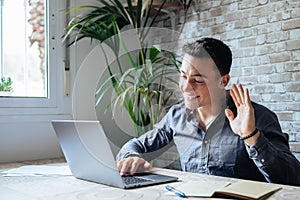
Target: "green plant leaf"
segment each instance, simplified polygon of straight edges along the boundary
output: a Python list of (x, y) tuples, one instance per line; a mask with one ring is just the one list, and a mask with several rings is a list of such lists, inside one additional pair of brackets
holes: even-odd
[(112, 86), (110, 86), (106, 87), (104, 90), (103, 89), (101, 94), (97, 99), (95, 104), (97, 107), (102, 100), (106, 94)]
[(121, 87), (121, 86), (124, 82), (125, 80), (130, 74), (131, 73), (136, 70), (133, 68), (131, 68), (125, 71), (125, 72), (121, 77), (119, 83), (119, 87)]
[[(145, 130), (145, 126), (150, 120), (150, 125), (153, 126), (161, 112), (160, 108), (165, 105), (172, 96), (171, 89), (163, 87), (163, 83), (166, 81), (171, 84), (177, 84), (177, 81), (172, 79), (172, 75), (178, 74), (180, 66), (176, 59), (175, 54), (161, 49), (159, 45), (148, 47), (148, 45), (144, 40), (150, 30), (149, 27), (153, 26), (157, 20), (157, 18), (161, 12), (166, 0), (162, 0), (161, 6), (153, 8), (153, 0), (136, 0), (136, 5), (130, 0), (123, 1), (119, 0), (98, 0), (100, 6), (80, 6), (69, 10), (68, 14), (75, 12), (82, 12), (82, 14), (75, 16), (65, 28), (63, 40), (68, 46), (72, 45), (85, 38), (90, 39), (91, 43), (95, 41), (98, 42), (104, 54), (107, 69), (110, 76), (98, 87), (95, 94), (97, 99), (96, 106), (100, 103), (104, 96), (108, 94), (109, 89), (114, 89), (117, 95), (110, 104), (113, 108), (113, 114), (118, 105), (126, 109), (137, 130), (139, 129), (138, 122), (139, 119), (142, 125), (141, 129)], [(121, 30), (126, 27), (134, 29), (135, 36), (139, 41), (139, 47), (138, 52), (129, 52), (122, 37)], [(109, 63), (106, 53), (101, 43), (105, 43), (113, 51), (115, 58), (115, 64)], [(119, 58), (120, 47), (124, 50), (128, 63), (130, 64), (129, 69), (125, 69)], [(154, 104), (158, 104), (155, 108)]]
[(13, 90), (12, 86), (13, 82), (11, 78), (9, 77), (5, 78), (7, 77), (3, 77), (1, 78), (0, 87), (0, 91), (6, 91), (8, 92)]
[(145, 68), (139, 68), (141, 69), (137, 69), (135, 76), (134, 91), (137, 91), (138, 86), (141, 85), (141, 81), (140, 81), (142, 78), (143, 73), (144, 69)]
[(153, 45), (150, 49), (150, 59), (153, 60), (162, 52), (161, 49), (162, 48), (158, 45)]
[(111, 80), (111, 79), (115, 78), (118, 74), (115, 74), (111, 76), (106, 79), (98, 88), (95, 93), (97, 95), (101, 92), (103, 88), (106, 88), (108, 84)]
[(151, 76), (153, 75), (153, 68), (151, 59), (146, 59), (146, 63), (147, 69)]

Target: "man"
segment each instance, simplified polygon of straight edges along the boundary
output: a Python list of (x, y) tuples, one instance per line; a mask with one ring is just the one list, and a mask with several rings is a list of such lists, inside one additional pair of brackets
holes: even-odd
[(124, 145), (117, 156), (119, 172), (122, 176), (127, 172), (133, 174), (138, 170), (147, 170), (152, 166), (149, 162), (157, 151), (171, 143), (175, 144), (179, 154), (181, 167), (183, 171), (208, 174), (284, 184), (300, 186), (300, 164), (290, 151), (287, 136), (282, 131), (276, 115), (266, 107), (250, 101), (248, 90), (243, 88), (241, 84), (233, 84), (229, 93), (225, 88), (230, 80), (229, 74), (232, 61), (232, 53), (228, 46), (219, 40), (211, 38), (205, 38), (183, 46), (184, 55), (181, 70), (179, 86), (184, 98), (184, 103), (173, 105), (164, 118), (157, 124), (155, 128), (138, 138), (134, 138)]

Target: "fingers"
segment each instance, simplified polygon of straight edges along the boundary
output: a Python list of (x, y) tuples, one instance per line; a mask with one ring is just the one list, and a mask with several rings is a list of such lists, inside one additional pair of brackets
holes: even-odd
[(238, 90), (240, 98), (241, 104), (245, 104), (245, 102), (244, 99), (245, 101), (244, 96), (244, 90), (241, 84), (238, 84)]
[(138, 159), (134, 159), (130, 167), (130, 175), (133, 175), (137, 172), (140, 167), (140, 165), (141, 165), (145, 162), (139, 158)]
[(230, 89), (230, 94), (234, 102), (236, 107), (237, 107), (244, 104), (249, 105), (250, 101), (250, 99), (248, 89), (243, 89), (242, 85), (240, 84), (237, 85), (233, 84), (231, 90)]
[(134, 175), (138, 170), (148, 170), (152, 167), (150, 163), (139, 157), (129, 157), (122, 160), (117, 163), (120, 174), (122, 176), (126, 175), (126, 173), (130, 172), (130, 175)]
[(226, 108), (225, 110), (225, 114), (229, 121), (233, 121), (234, 119), (234, 115), (232, 111), (230, 109)]
[(143, 168), (145, 170), (150, 170), (152, 166), (149, 162), (145, 161)]
[(240, 98), (237, 91), (238, 91), (237, 86), (234, 84), (233, 83), (231, 90), (230, 89), (230, 94), (234, 102), (236, 107), (238, 107), (240, 105), (240, 101), (239, 98)]
[(244, 99), (246, 106), (250, 107), (251, 106), (251, 102), (248, 89), (246, 88), (244, 93), (244, 97), (245, 101)]
[(121, 176), (124, 176), (128, 170), (131, 165), (132, 160), (128, 158), (124, 159), (120, 161), (117, 163), (118, 169), (120, 173)]

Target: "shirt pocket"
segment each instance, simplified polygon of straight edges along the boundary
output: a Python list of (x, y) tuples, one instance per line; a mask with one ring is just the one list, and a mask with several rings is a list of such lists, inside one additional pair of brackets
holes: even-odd
[(210, 147), (209, 160), (208, 165), (209, 173), (213, 175), (223, 176), (230, 177), (234, 177), (236, 176), (235, 171), (236, 162), (238, 147), (238, 140), (239, 138), (234, 135), (227, 134), (223, 132), (221, 136), (216, 144)]
[(234, 154), (228, 155), (230, 154), (226, 154), (224, 155), (225, 152), (221, 152), (221, 148), (213, 147), (212, 147), (210, 152), (209, 159), (207, 167), (208, 169), (208, 173), (212, 175), (222, 176), (229, 177), (235, 177), (234, 168), (235, 170), (235, 158), (234, 160), (235, 155)]

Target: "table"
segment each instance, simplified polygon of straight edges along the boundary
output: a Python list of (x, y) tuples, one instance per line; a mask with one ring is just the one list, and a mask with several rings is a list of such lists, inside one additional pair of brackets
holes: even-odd
[[(44, 176), (38, 177), (32, 176), (10, 177), (0, 175), (0, 200), (36, 200), (34, 199), (42, 200), (77, 200), (111, 199), (133, 200), (140, 199), (150, 200), (161, 199), (165, 200), (172, 199), (183, 199), (170, 193), (165, 190), (165, 184), (158, 185), (126, 190), (116, 188), (77, 179), (72, 176)], [(154, 170), (158, 173), (175, 176), (179, 177), (180, 181), (169, 184), (175, 186), (184, 182), (194, 180), (219, 181), (228, 182), (226, 181), (234, 182), (239, 180), (237, 179), (190, 173), (167, 169), (155, 168)], [(293, 200), (300, 199), (300, 187), (296, 187), (284, 185), (281, 185), (282, 189), (281, 189), (267, 199), (274, 200), (279, 200), (288, 199)], [(12, 164), (0, 165), (0, 172), (7, 168), (18, 167), (23, 165), (36, 164), (44, 164), (42, 163), (28, 163), (17, 163), (17, 165)], [(58, 165), (67, 165), (63, 162), (57, 162)], [(187, 198), (190, 199), (202, 199), (200, 198)], [(219, 200), (221, 198), (214, 198)]]

